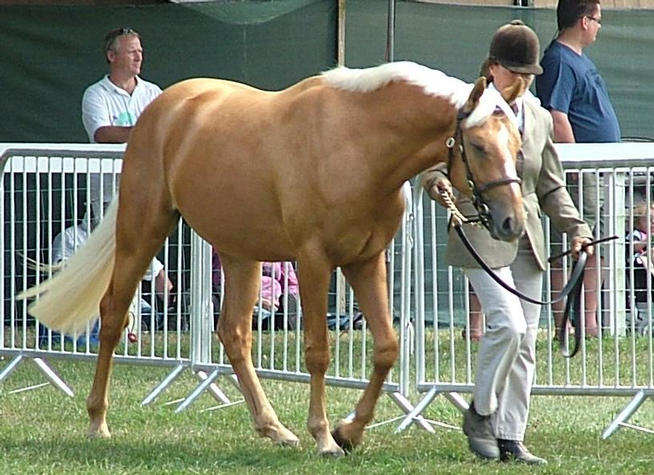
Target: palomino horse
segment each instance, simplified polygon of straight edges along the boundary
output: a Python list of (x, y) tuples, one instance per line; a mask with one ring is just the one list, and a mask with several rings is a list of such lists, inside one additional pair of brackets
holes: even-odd
[[(127, 323), (126, 313), (138, 283), (151, 260), (181, 217), (220, 252), (226, 280), (224, 301), (218, 332), (248, 405), (257, 433), (283, 445), (297, 445), (298, 438), (280, 423), (261, 386), (251, 360), (251, 312), (258, 296), (260, 261), (296, 260), (299, 272), (307, 366), (311, 376), (308, 426), (321, 454), (338, 454), (360, 443), (365, 425), (370, 421), (384, 381), (397, 356), (398, 346), (388, 308), (384, 251), (399, 227), (404, 209), (402, 184), (432, 164), (449, 160), (452, 181), (457, 188), (469, 193), (465, 168), (476, 185), (498, 184), (483, 191), (495, 235), (504, 240), (516, 240), (523, 231), (524, 217), (521, 192), (516, 179), (515, 159), (521, 140), (507, 104), (498, 92), (486, 89), (483, 77), (473, 86), (415, 63), (401, 62), (360, 70), (337, 68), (277, 92), (264, 92), (239, 83), (213, 79), (193, 79), (171, 86), (145, 110), (131, 134), (124, 158), (119, 197), (85, 245), (54, 278), (24, 293), (22, 297), (40, 295), (29, 311), (49, 327), (67, 332), (80, 330), (101, 311), (100, 347), (93, 386), (87, 401), (91, 436), (107, 436), (108, 383), (113, 352)], [(374, 339), (374, 368), (351, 421), (342, 421), (332, 434), (326, 417), (325, 376), (329, 360), (328, 336), (325, 316), (330, 275), (340, 265), (356, 296)], [(464, 143), (468, 166), (463, 167), (461, 157)]]

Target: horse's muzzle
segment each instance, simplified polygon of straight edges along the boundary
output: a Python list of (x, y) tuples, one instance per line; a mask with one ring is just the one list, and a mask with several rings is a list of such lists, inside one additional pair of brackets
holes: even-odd
[(517, 219), (515, 216), (507, 216), (497, 221), (493, 218), (493, 224), (490, 231), (493, 238), (505, 241), (514, 241), (520, 238), (525, 231), (524, 220)]
[(487, 207), (488, 211), (487, 214), (488, 218), (487, 227), (492, 237), (495, 239), (503, 241), (514, 241), (520, 238), (523, 234), (525, 230), (525, 213), (521, 208), (516, 209), (511, 207), (501, 206), (491, 206)]

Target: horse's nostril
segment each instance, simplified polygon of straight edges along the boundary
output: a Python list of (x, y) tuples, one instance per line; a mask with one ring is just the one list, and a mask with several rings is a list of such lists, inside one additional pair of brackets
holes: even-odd
[(499, 228), (498, 233), (501, 233), (505, 240), (506, 239), (511, 240), (516, 238), (522, 234), (524, 230), (523, 226), (519, 219), (514, 215), (507, 217), (501, 222), (500, 230)]
[(514, 225), (515, 221), (512, 217), (508, 217), (503, 221), (502, 225), (502, 229), (504, 233), (508, 234), (512, 234), (512, 233), (514, 229)]

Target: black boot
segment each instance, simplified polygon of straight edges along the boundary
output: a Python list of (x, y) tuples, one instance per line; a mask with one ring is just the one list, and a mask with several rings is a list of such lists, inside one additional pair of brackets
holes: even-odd
[(529, 451), (521, 441), (501, 439), (497, 439), (500, 453), (500, 460), (503, 462), (509, 462), (513, 461), (536, 465), (542, 465), (548, 462), (544, 459), (536, 456), (530, 453)]
[(474, 403), (471, 402), (470, 406), (464, 415), (463, 426), (463, 431), (467, 437), (470, 450), (479, 457), (487, 459), (497, 459), (500, 455), (497, 441), (492, 431), (490, 420), (490, 416), (483, 416), (477, 413), (474, 407)]

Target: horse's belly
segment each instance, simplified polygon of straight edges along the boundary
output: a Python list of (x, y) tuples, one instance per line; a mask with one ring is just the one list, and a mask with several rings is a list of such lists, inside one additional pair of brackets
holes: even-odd
[(316, 193), (314, 170), (307, 168), (301, 169), (309, 178), (300, 182), (276, 171), (272, 158), (254, 154), (239, 155), (237, 160), (230, 154), (209, 156), (199, 161), (200, 151), (196, 148), (197, 153), (185, 153), (175, 157), (179, 162), (169, 180), (174, 203), (191, 226), (206, 240), (223, 253), (264, 261), (295, 260), (308, 249), (321, 249), (334, 265), (341, 265), (373, 257), (384, 249), (393, 237), (400, 223), (404, 206), (401, 194), (384, 199), (374, 194), (374, 198), (361, 190), (339, 194), (337, 200), (325, 200), (324, 193)]
[(398, 230), (403, 214), (390, 212), (380, 218), (373, 220), (362, 218), (357, 224), (333, 233), (329, 241), (328, 253), (336, 265), (344, 265), (354, 262), (368, 260), (386, 249)]
[(221, 210), (209, 211), (205, 213), (182, 212), (188, 223), (197, 233), (218, 250), (231, 255), (263, 261), (271, 261), (290, 260), (295, 258), (295, 252), (282, 227), (274, 220), (264, 219), (265, 213), (253, 215), (242, 209), (238, 212), (230, 212), (230, 207), (228, 206)]

